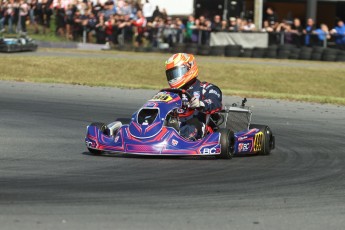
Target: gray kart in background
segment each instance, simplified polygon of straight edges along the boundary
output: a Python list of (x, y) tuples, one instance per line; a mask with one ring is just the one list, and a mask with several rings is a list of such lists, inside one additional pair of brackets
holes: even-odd
[(0, 52), (4, 52), (9, 53), (13, 52), (32, 51), (36, 51), (38, 47), (38, 46), (34, 40), (28, 37), (22, 37), (18, 38), (0, 38)]

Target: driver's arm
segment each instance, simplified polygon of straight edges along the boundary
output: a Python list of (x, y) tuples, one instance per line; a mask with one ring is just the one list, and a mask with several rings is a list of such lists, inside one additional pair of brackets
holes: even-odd
[(201, 106), (201, 111), (207, 113), (213, 113), (218, 111), (222, 109), (222, 93), (220, 89), (218, 87), (211, 84), (209, 84), (205, 89), (206, 91), (203, 96), (201, 101), (204, 106), (202, 108)]

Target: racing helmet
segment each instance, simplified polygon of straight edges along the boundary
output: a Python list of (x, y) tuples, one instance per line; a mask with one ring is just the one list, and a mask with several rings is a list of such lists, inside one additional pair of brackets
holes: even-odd
[(167, 80), (171, 88), (180, 88), (190, 82), (198, 76), (198, 69), (194, 56), (191, 54), (182, 53), (178, 53), (173, 55), (167, 60), (165, 64), (166, 70), (166, 74)]

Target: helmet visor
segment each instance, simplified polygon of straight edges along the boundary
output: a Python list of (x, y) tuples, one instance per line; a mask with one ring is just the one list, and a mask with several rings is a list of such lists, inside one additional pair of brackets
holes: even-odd
[(184, 75), (188, 72), (188, 67), (186, 66), (178, 66), (171, 69), (167, 70), (166, 69), (166, 74), (168, 82), (174, 82), (172, 81), (176, 80)]

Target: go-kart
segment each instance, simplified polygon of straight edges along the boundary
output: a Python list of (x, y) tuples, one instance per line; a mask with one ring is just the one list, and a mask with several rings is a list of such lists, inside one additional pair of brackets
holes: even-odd
[(5, 52), (9, 53), (13, 52), (30, 51), (36, 51), (38, 46), (35, 41), (28, 37), (21, 37), (19, 38), (0, 38), (0, 52)]
[(208, 156), (213, 155), (218, 158), (226, 159), (230, 159), (237, 154), (259, 154), (268, 155), (275, 146), (275, 139), (272, 132), (268, 126), (262, 125), (250, 124), (251, 116), (251, 111), (245, 106), (246, 98), (239, 107), (235, 104), (216, 113), (212, 114), (205, 114), (205, 121), (206, 127), (201, 138), (194, 140), (187, 139), (180, 135), (179, 130), (179, 113), (189, 105), (183, 99), (190, 101), (192, 97), (187, 91), (180, 89), (169, 89), (161, 90), (149, 100), (136, 112), (132, 115), (131, 119), (120, 118), (113, 122), (107, 125), (103, 123), (93, 123), (88, 126), (85, 141), (86, 146), (91, 154), (112, 153), (118, 153), (143, 155), (176, 156)]

